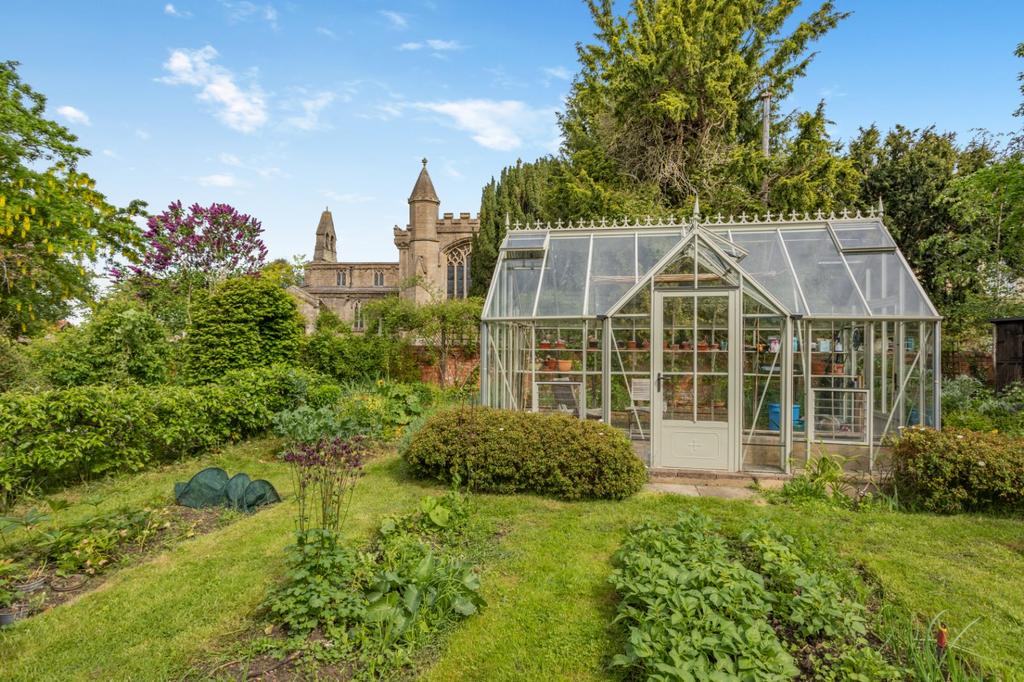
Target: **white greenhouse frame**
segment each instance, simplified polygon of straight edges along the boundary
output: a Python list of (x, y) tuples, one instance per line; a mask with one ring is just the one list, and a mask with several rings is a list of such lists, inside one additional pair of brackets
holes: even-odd
[(787, 472), (810, 456), (814, 443), (851, 456), (871, 470), (884, 437), (907, 425), (941, 425), (941, 318), (876, 212), (865, 215), (767, 217), (626, 221), (510, 226), (500, 251), (481, 319), (481, 400), (484, 405), (521, 410), (564, 412), (623, 428), (652, 468)]

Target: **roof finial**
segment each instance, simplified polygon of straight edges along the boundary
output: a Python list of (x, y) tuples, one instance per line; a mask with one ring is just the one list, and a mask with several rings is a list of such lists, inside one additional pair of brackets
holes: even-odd
[(699, 196), (695, 194), (695, 201), (693, 211), (693, 217), (697, 219), (700, 215)]
[(425, 157), (424, 156), (421, 160), (423, 167), (425, 168), (428, 162), (428, 159)]
[(879, 194), (878, 201), (878, 217), (882, 217), (884, 212), (883, 207), (883, 201), (881, 196)]

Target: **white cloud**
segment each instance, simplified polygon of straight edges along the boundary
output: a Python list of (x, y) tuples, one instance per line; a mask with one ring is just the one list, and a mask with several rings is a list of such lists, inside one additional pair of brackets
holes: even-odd
[(238, 180), (232, 174), (212, 174), (197, 178), (198, 183), (204, 187), (227, 188), (238, 187)]
[(429, 39), (419, 42), (407, 42), (399, 45), (398, 49), (402, 51), (415, 51), (424, 49), (428, 49), (436, 53), (464, 49), (463, 45), (455, 40)]
[(443, 168), (446, 174), (451, 177), (456, 178), (462, 178), (463, 174), (459, 171), (451, 160), (446, 160), (444, 163)]
[(221, 0), (221, 4), (227, 10), (229, 20), (233, 22), (241, 22), (253, 19), (261, 19), (267, 22), (270, 27), (275, 30), (279, 29), (278, 22), (278, 10), (271, 4), (260, 5), (247, 0)]
[(240, 167), (243, 165), (241, 160), (238, 156), (228, 153), (221, 153), (219, 157), (220, 162), (226, 165)]
[(57, 108), (56, 113), (71, 123), (81, 124), (87, 126), (92, 125), (89, 116), (81, 110), (69, 105), (65, 105)]
[(380, 10), (379, 14), (389, 21), (392, 28), (402, 30), (408, 27), (408, 21), (406, 16), (398, 12), (391, 10)]
[(328, 106), (335, 98), (335, 93), (325, 91), (318, 93), (311, 97), (303, 100), (298, 104), (302, 111), (301, 115), (289, 117), (287, 123), (296, 128), (307, 131), (314, 130), (320, 127), (320, 122), (319, 118), (320, 112)]
[(108, 149), (103, 149), (101, 153), (107, 157), (116, 159), (119, 158), (118, 154), (112, 150)]
[(208, 45), (198, 50), (182, 49), (173, 50), (164, 68), (170, 75), (157, 80), (172, 85), (191, 85), (200, 89), (199, 99), (212, 104), (219, 119), (232, 129), (246, 133), (252, 132), (267, 123), (266, 102), (263, 93), (256, 85), (245, 90), (237, 85), (234, 74), (228, 69), (213, 63), (219, 54), (212, 46)]
[(143, 129), (135, 129), (135, 135), (141, 140), (146, 141), (151, 138), (151, 134), (147, 131)]
[(557, 66), (555, 67), (547, 67), (542, 70), (549, 77), (561, 80), (567, 81), (571, 80), (572, 74), (565, 66)]
[(354, 204), (365, 203), (373, 201), (373, 197), (356, 193), (338, 193), (331, 190), (321, 191), (321, 195), (332, 201), (342, 204)]
[(325, 27), (319, 26), (315, 28), (315, 32), (319, 34), (327, 37), (332, 40), (337, 40), (338, 38), (334, 31)]
[(190, 11), (177, 9), (173, 4), (167, 3), (164, 7), (164, 14), (179, 18), (189, 18), (193, 15)]
[(536, 109), (519, 100), (506, 100), (468, 99), (464, 100), (437, 102), (422, 102), (415, 105), (419, 109), (430, 111), (449, 117), (456, 128), (472, 133), (472, 139), (482, 146), (493, 150), (508, 151), (519, 148), (525, 143), (547, 145), (554, 114), (554, 109)]

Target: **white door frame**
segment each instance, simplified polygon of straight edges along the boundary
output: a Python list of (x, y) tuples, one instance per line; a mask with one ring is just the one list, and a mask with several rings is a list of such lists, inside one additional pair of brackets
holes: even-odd
[[(743, 340), (740, 336), (742, 310), (739, 304), (740, 290), (711, 289), (687, 291), (655, 291), (652, 309), (651, 360), (651, 443), (651, 467), (663, 467), (665, 451), (662, 432), (663, 394), (657, 378), (664, 366), (663, 340), (664, 322), (664, 302), (666, 298), (696, 298), (712, 296), (726, 297), (728, 305), (728, 366), (727, 453), (725, 471), (739, 471), (740, 458), (742, 399), (742, 354), (740, 350)], [(701, 422), (690, 422), (699, 432)]]

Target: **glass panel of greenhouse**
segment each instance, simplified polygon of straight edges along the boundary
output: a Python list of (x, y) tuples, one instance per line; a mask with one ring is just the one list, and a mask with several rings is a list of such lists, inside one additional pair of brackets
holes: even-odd
[(867, 217), (789, 220), (607, 222), (510, 230), (501, 248), (481, 321), (481, 391), (483, 404), (510, 409), (564, 413), (609, 424), (624, 431), (649, 466), (660, 469), (787, 472), (821, 451), (839, 452), (864, 469), (874, 468), (885, 436), (911, 425), (940, 426), (940, 318), (882, 222), (880, 214)]

